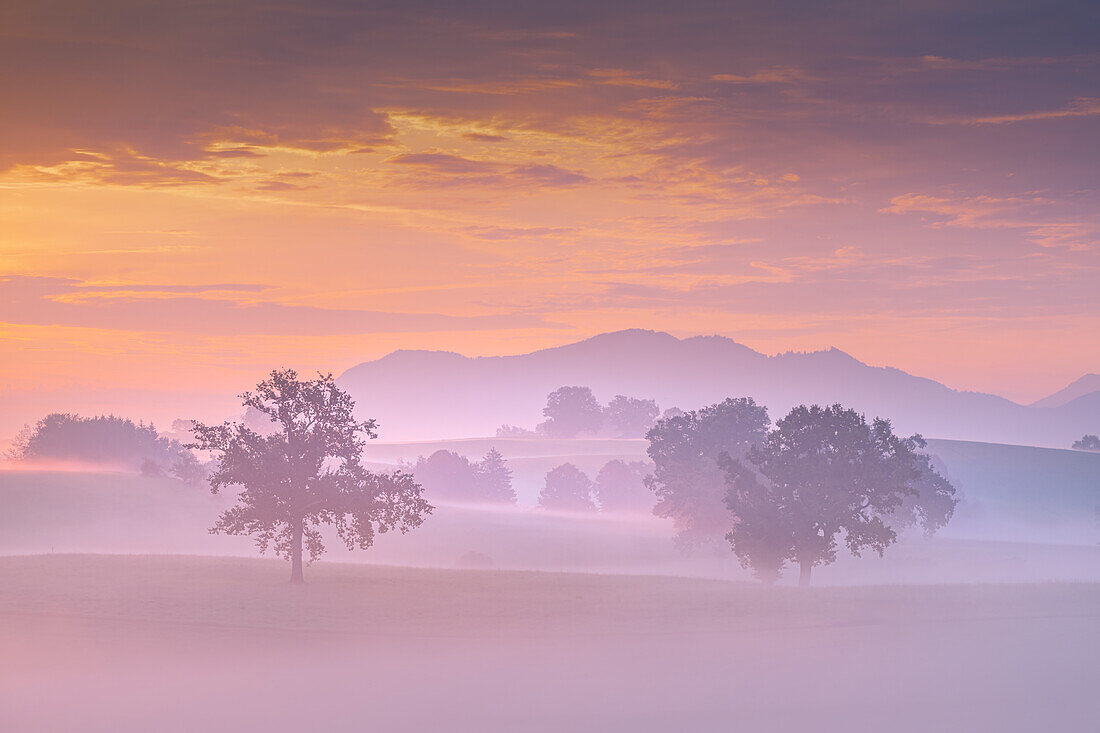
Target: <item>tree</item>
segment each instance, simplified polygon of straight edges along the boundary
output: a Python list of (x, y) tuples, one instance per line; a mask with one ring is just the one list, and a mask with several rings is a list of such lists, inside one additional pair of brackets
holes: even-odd
[(197, 487), (202, 485), (207, 477), (207, 470), (189, 450), (186, 453), (179, 457), (175, 463), (169, 468), (169, 473), (177, 479), (189, 486)]
[(495, 437), (500, 438), (534, 438), (538, 437), (538, 433), (534, 431), (524, 428), (507, 424), (502, 424), (495, 432)]
[(633, 512), (647, 512), (652, 511), (654, 500), (652, 493), (648, 489), (644, 480), (648, 472), (647, 464), (640, 461), (625, 462), (619, 458), (606, 463), (600, 470), (595, 481), (595, 494), (599, 501), (601, 511), (626, 513)]
[(921, 515), (920, 502), (922, 487), (934, 501), (926, 508), (925, 529), (933, 531), (941, 521), (946, 522), (954, 508), (953, 487), (933, 470), (929, 459), (918, 451), (925, 446), (919, 435), (903, 439), (893, 434), (889, 421), (876, 418), (870, 426), (857, 412), (834, 405), (826, 408), (797, 406), (770, 431), (761, 445), (750, 448), (742, 461), (727, 454), (719, 459), (728, 480), (727, 505), (735, 519), (727, 537), (741, 562), (766, 581), (773, 581), (788, 561), (800, 564), (800, 585), (808, 585), (812, 567), (835, 561), (838, 535), (843, 534), (845, 544), (855, 557), (868, 548), (881, 555), (897, 538), (897, 528)]
[(750, 398), (729, 399), (717, 404), (660, 420), (647, 434), (649, 445), (647, 452), (654, 465), (652, 475), (645, 479), (646, 485), (656, 496), (655, 514), (672, 520), (677, 531), (676, 543), (685, 552), (702, 545), (720, 542), (733, 520), (724, 499), (727, 490), (725, 474), (716, 461), (723, 452), (736, 458), (743, 457), (748, 449), (762, 441), (768, 429), (769, 421), (766, 408), (758, 405)]
[(666, 409), (661, 415), (661, 419), (668, 419), (681, 416), (686, 413), (678, 407), (674, 406)]
[(618, 394), (608, 405), (604, 412), (605, 421), (612, 430), (615, 436), (621, 438), (634, 438), (643, 437), (653, 424), (660, 412), (656, 401), (625, 397)]
[(502, 455), (496, 448), (490, 448), (481, 461), (474, 465), (479, 492), (485, 501), (493, 503), (507, 503), (516, 504), (517, 498), (512, 485), (512, 473)]
[(915, 435), (909, 439), (917, 450), (914, 454), (915, 468), (919, 474), (911, 485), (913, 492), (905, 495), (895, 510), (885, 520), (897, 532), (919, 524), (926, 536), (930, 536), (947, 524), (952, 517), (959, 500), (957, 490), (948, 479), (942, 465), (934, 465), (935, 457), (925, 452), (927, 444), (921, 436)]
[(572, 438), (582, 433), (596, 433), (601, 426), (603, 418), (602, 409), (589, 387), (571, 386), (563, 386), (548, 395), (543, 415), (548, 419), (538, 426), (538, 431), (551, 437), (564, 438)]
[(1072, 448), (1076, 450), (1089, 451), (1100, 451), (1100, 436), (1089, 434), (1085, 434), (1080, 440), (1076, 441), (1072, 444)]
[(455, 452), (441, 449), (433, 453), (428, 458), (419, 457), (413, 469), (416, 480), (423, 486), (426, 495), (434, 500), (459, 501), (475, 501), (479, 499), (478, 482), (475, 467), (467, 458)]
[(538, 503), (541, 508), (571, 511), (595, 511), (596, 507), (592, 499), (593, 484), (587, 475), (570, 462), (558, 466), (547, 473), (544, 487), (540, 493)]
[(352, 397), (337, 387), (331, 375), (320, 375), (316, 380), (300, 381), (293, 370), (274, 371), (252, 391), (242, 394), (243, 405), (266, 416), (272, 427), (264, 436), (241, 422), (209, 426), (197, 423), (193, 428), (197, 448), (215, 453), (215, 468), (209, 479), (213, 494), (229, 486), (240, 486), (238, 504), (224, 512), (210, 532), (254, 536), (261, 554), (273, 545), (276, 554), (292, 562), (291, 583), (303, 583), (302, 560), (304, 544), (311, 562), (326, 550), (318, 526), (331, 523), (348, 549), (371, 547), (376, 534), (397, 529), (403, 533), (420, 525), (433, 508), (421, 497), (421, 488), (410, 474), (400, 471), (387, 474), (370, 473), (362, 466), (363, 435), (370, 439), (377, 437), (375, 420), (360, 422), (355, 419)]

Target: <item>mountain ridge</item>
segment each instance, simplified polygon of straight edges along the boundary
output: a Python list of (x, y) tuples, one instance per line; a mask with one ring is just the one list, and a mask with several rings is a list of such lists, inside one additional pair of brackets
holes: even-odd
[(1091, 402), (1072, 401), (1050, 408), (1024, 406), (995, 394), (956, 390), (942, 383), (892, 367), (871, 366), (837, 348), (807, 352), (790, 351), (768, 356), (724, 336), (694, 336), (681, 339), (659, 330), (627, 329), (523, 354), (471, 357), (448, 351), (403, 350), (351, 367), (338, 378), (371, 416), (378, 417), (387, 439), (418, 439), (490, 435), (503, 423), (532, 427), (540, 420), (547, 393), (563, 385), (589, 385), (602, 403), (618, 394), (655, 399), (662, 408), (692, 409), (732, 396), (753, 396), (775, 420), (796, 404), (839, 402), (868, 414), (890, 418), (901, 431), (951, 439), (1066, 447), (1084, 432), (1100, 430)]
[(1100, 392), (1100, 374), (1090, 373), (1084, 375), (1057, 392), (1034, 402), (1029, 406), (1044, 408), (1059, 407), (1096, 392)]

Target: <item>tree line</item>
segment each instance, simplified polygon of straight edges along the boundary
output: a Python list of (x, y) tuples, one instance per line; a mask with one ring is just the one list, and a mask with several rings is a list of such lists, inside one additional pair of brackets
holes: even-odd
[(653, 510), (653, 496), (646, 485), (646, 480), (650, 467), (643, 461), (628, 461), (614, 459), (605, 463), (593, 480), (573, 463), (564, 463), (548, 471), (538, 498), (538, 506), (547, 509), (578, 512), (631, 513), (647, 513)]
[[(745, 396), (687, 412), (669, 410), (646, 431), (650, 464), (609, 460), (593, 480), (570, 462), (549, 470), (539, 496), (539, 507), (571, 511), (634, 511), (648, 507), (674, 524), (677, 544), (686, 552), (721, 541), (764, 582), (773, 582), (787, 565), (798, 565), (802, 584), (808, 584), (812, 567), (834, 562), (842, 543), (855, 556), (869, 550), (881, 555), (905, 528), (917, 525), (930, 534), (948, 523), (957, 503), (956, 491), (926, 451), (922, 436), (896, 436), (888, 420), (866, 417), (842, 406), (797, 406), (773, 425), (765, 408)], [(207, 480), (214, 494), (231, 487), (238, 492), (237, 503), (221, 515), (211, 532), (253, 536), (261, 552), (271, 549), (292, 563), (292, 580), (301, 582), (304, 554), (311, 560), (325, 552), (321, 526), (330, 524), (349, 549), (370, 547), (378, 533), (416, 529), (433, 512), (432, 500), (457, 499), (509, 504), (516, 502), (511, 473), (501, 453), (493, 448), (478, 462), (445, 449), (394, 470), (372, 472), (363, 463), (364, 442), (377, 437), (377, 421), (356, 418), (352, 397), (338, 388), (330, 374), (302, 381), (293, 370), (277, 370), (242, 397), (246, 419), (217, 425), (189, 423), (194, 442), (186, 446), (157, 434), (155, 428), (112, 417), (85, 419), (70, 415), (50, 415), (22, 436), (16, 447), (23, 457), (56, 455), (62, 445), (95, 458), (112, 451), (136, 461), (159, 461), (175, 472), (193, 447), (212, 456)], [(593, 404), (582, 388), (562, 388), (548, 399), (548, 421), (570, 421), (562, 405)]]
[[(594, 437), (639, 438), (644, 436), (662, 413), (655, 400), (616, 395), (607, 405), (601, 405), (590, 388), (583, 386), (562, 386), (548, 395), (546, 405), (542, 412), (546, 419), (531, 430), (505, 424), (496, 431), (496, 436), (502, 438), (523, 438), (538, 437), (559, 438)], [(665, 412), (664, 417), (682, 413), (677, 407)]]
[(143, 475), (172, 477), (190, 485), (201, 485), (206, 474), (205, 469), (190, 450), (179, 440), (160, 435), (154, 425), (111, 415), (87, 417), (69, 413), (52, 413), (19, 432), (9, 452), (9, 458), (26, 462), (73, 461), (102, 464), (138, 471)]

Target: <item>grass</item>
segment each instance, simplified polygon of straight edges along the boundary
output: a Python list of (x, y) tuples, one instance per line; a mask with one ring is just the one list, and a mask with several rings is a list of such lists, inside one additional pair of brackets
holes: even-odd
[(798, 589), (678, 577), (515, 571), (448, 570), (320, 562), (308, 570), (306, 586), (290, 586), (286, 564), (273, 560), (157, 555), (33, 555), (0, 557), (0, 730), (189, 733), (196, 730), (449, 732), (606, 731), (633, 733), (734, 730), (824, 733), (875, 730), (910, 733), (944, 730), (988, 731), (1087, 730), (1094, 728), (1100, 584), (877, 586)]
[(1038, 615), (1097, 615), (1100, 610), (1100, 584), (1079, 584), (895, 586), (797, 589), (705, 579), (542, 572), (433, 569), (318, 562), (309, 569), (306, 587), (290, 587), (286, 563), (274, 560), (190, 556), (38, 555), (0, 558), (0, 616), (45, 616), (297, 632), (409, 636), (502, 634), (731, 632), (765, 628), (794, 628), (839, 624), (887, 624)]

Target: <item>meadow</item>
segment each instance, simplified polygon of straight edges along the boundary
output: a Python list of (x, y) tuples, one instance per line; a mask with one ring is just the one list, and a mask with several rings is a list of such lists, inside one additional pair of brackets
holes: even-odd
[(1100, 616), (1100, 586), (1082, 584), (880, 586), (800, 590), (724, 581), (667, 577), (411, 568), (323, 563), (315, 566), (305, 587), (288, 587), (283, 563), (265, 560), (182, 556), (38, 555), (0, 558), (0, 653), (7, 662), (0, 674), (0, 724), (7, 730), (66, 731), (265, 731), (277, 724), (315, 730), (470, 731), (655, 730), (1086, 730), (1094, 715), (1091, 691)]

